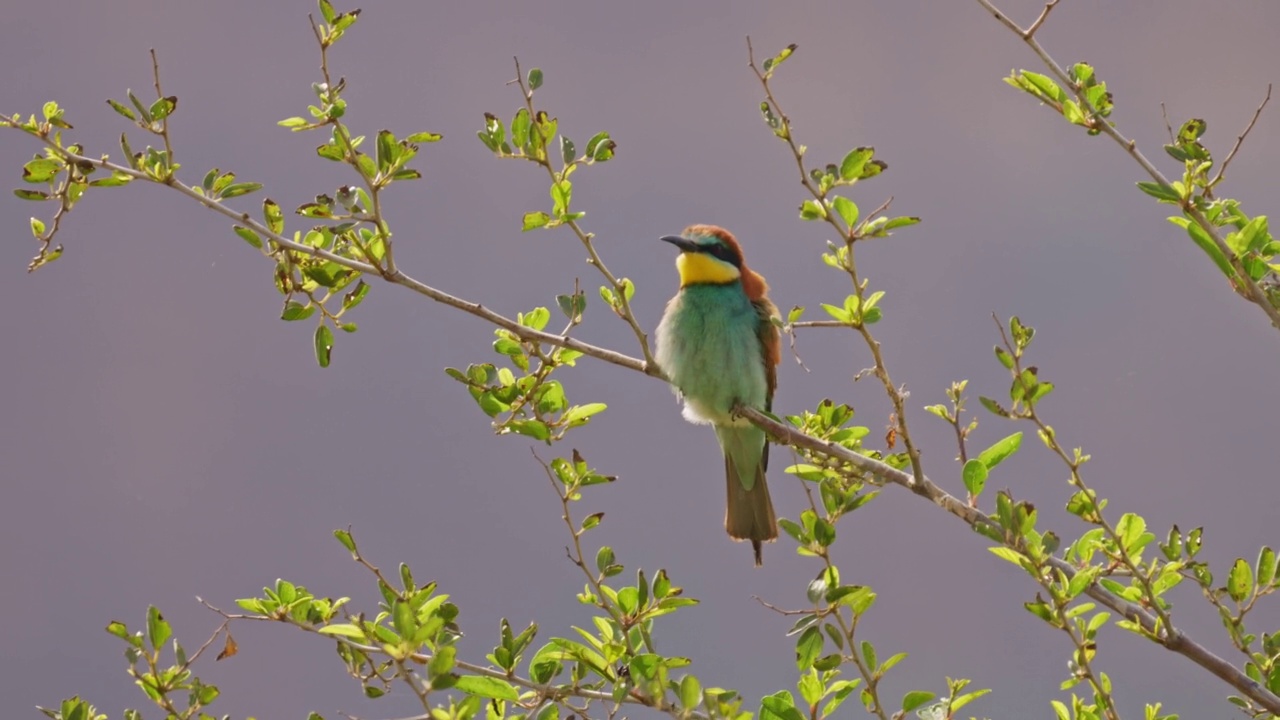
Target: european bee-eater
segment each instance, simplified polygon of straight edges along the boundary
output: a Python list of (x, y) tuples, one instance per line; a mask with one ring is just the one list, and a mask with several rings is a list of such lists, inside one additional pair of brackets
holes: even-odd
[(735, 540), (751, 540), (757, 567), (762, 563), (761, 544), (777, 538), (776, 518), (765, 479), (769, 448), (763, 431), (731, 413), (734, 403), (770, 411), (776, 383), (776, 366), (780, 359), (780, 335), (772, 320), (779, 312), (768, 296), (765, 279), (745, 265), (740, 247), (731, 233), (715, 225), (692, 225), (680, 235), (660, 238), (681, 250), (676, 262), (681, 288), (667, 306), (657, 330), (657, 360), (684, 405), (683, 415), (690, 423), (712, 424), (724, 455), (727, 484), (726, 532)]

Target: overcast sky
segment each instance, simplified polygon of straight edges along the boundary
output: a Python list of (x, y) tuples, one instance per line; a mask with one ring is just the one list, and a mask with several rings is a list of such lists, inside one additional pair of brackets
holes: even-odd
[[(814, 162), (836, 160), (855, 145), (873, 145), (891, 169), (853, 196), (867, 210), (892, 195), (894, 213), (923, 216), (924, 224), (863, 248), (860, 267), (885, 297), (878, 334), (893, 376), (910, 390), (908, 414), (932, 479), (961, 493), (950, 428), (923, 412), (953, 379), (970, 378), (973, 393), (1006, 393), (991, 313), (1018, 314), (1038, 329), (1032, 360), (1059, 389), (1042, 407), (1063, 441), (1093, 454), (1085, 476), (1120, 511), (1141, 511), (1157, 534), (1202, 524), (1215, 568), (1279, 542), (1275, 460), (1277, 335), (1134, 183), (1141, 170), (1110, 140), (1087, 137), (1000, 80), (1012, 68), (1040, 69), (1032, 53), (974, 2), (830, 2), (797, 4), (577, 3), (371, 3), (331, 63), (349, 82), (350, 122), (359, 132), (444, 132), (417, 160), (427, 179), (398, 186), (386, 197), (402, 268), (419, 279), (507, 313), (550, 304), (580, 277), (590, 299), (582, 338), (635, 355), (631, 334), (602, 307), (579, 243), (565, 232), (519, 233), (521, 214), (548, 206), (545, 176), (529, 165), (495, 160), (474, 137), (488, 111), (508, 119), (518, 105), (511, 56), (546, 72), (539, 98), (577, 142), (608, 129), (618, 141), (617, 160), (575, 175), (575, 200), (611, 269), (636, 280), (636, 314), (651, 329), (677, 284), (671, 248), (656, 239), (699, 221), (733, 229), (782, 308), (842, 300), (848, 281), (819, 261), (829, 230), (799, 221), (793, 162), (759, 119), (760, 89), (745, 65), (745, 34), (767, 51), (800, 44), (775, 86)], [(234, 236), (225, 220), (164, 189), (137, 186), (92, 192), (64, 223), (65, 258), (30, 277), (28, 217), (49, 208), (2, 195), (0, 275), (0, 492), (0, 707), (15, 719), (78, 692), (112, 715), (145, 702), (125, 675), (120, 643), (101, 630), (113, 618), (137, 625), (154, 602), (193, 648), (217, 625), (193, 596), (229, 607), (280, 576), (372, 609), (374, 588), (329, 535), (350, 524), (375, 563), (408, 562), (462, 605), (463, 655), (478, 662), (496, 641), (499, 617), (539, 622), (546, 637), (590, 622), (573, 597), (582, 580), (565, 558), (558, 504), (522, 438), (491, 436), (487, 420), (443, 368), (493, 360), (491, 329), (479, 320), (377, 282), (325, 371), (314, 365), (309, 323), (282, 324), (270, 264)], [(184, 180), (195, 183), (213, 165), (258, 182), (287, 209), (353, 179), (312, 152), (322, 138), (277, 129), (276, 120), (305, 113), (319, 62), (303, 2), (74, 2), (13, 3), (0, 34), (0, 110), (27, 113), (56, 98), (90, 154), (115, 153), (124, 122), (102, 100), (150, 92), (149, 46), (160, 53), (165, 91), (181, 98), (172, 128)], [(751, 700), (795, 683), (789, 624), (750, 598), (796, 607), (817, 567), (784, 542), (767, 547), (762, 570), (723, 533), (722, 462), (709, 429), (683, 423), (672, 395), (653, 380), (590, 360), (564, 376), (571, 400), (611, 405), (570, 443), (620, 482), (590, 492), (580, 511), (608, 512), (591, 542), (609, 542), (629, 569), (663, 567), (703, 605), (661, 621), (660, 650), (694, 657), (703, 684), (740, 688)], [(1068, 666), (1069, 643), (1021, 609), (1037, 588), (954, 518), (894, 487), (840, 526), (835, 552), (847, 582), (872, 585), (880, 601), (863, 627), (882, 653), (910, 652), (884, 683), (889, 698), (916, 687), (942, 692), (946, 675), (996, 690), (965, 711), (994, 718), (1044, 717)], [(1115, 121), (1167, 173), (1161, 101), (1176, 121), (1206, 117), (1209, 147), (1222, 158), (1280, 69), (1280, 5), (1242, 0), (1064, 1), (1039, 36), (1060, 61), (1089, 60), (1116, 96)], [(343, 710), (369, 719), (413, 714), (409, 697), (365, 703), (324, 642), (280, 627), (240, 627), (240, 656), (202, 669), (224, 692), (213, 713), (281, 719)], [(1184, 717), (1226, 717), (1228, 688), (1187, 662), (1111, 628), (1099, 656), (1129, 717), (1155, 699)], [(850, 403), (879, 438), (890, 414), (880, 387), (850, 379), (871, 360), (850, 333), (807, 332), (798, 347), (811, 373), (785, 359), (774, 409), (792, 414), (828, 396)], [(1062, 467), (1032, 440), (990, 480), (1038, 503), (1044, 523), (1070, 539), (1085, 529), (1060, 510), (1069, 492)], [(1226, 185), (1252, 215), (1269, 212), (1280, 155), (1280, 110), (1263, 114)], [(1191, 587), (1174, 593), (1176, 620), (1230, 658), (1217, 617)], [(778, 451), (770, 481), (780, 514), (797, 515), (805, 498)], [(0, 167), (13, 187), (36, 145), (13, 131), (0, 136)], [(981, 447), (1014, 429), (984, 414), (974, 442)], [(1039, 5), (1010, 0), (1001, 4), (1025, 24)], [(1259, 610), (1258, 633), (1280, 621), (1275, 605)], [(252, 211), (261, 196), (232, 203)]]

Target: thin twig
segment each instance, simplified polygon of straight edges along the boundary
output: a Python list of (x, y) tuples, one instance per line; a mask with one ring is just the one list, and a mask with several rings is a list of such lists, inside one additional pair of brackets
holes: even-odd
[(1268, 83), (1265, 97), (1258, 106), (1244, 131), (1237, 137), (1236, 141), (1228, 155), (1219, 168), (1218, 172), (1208, 186), (1210, 189), (1214, 187), (1223, 179), (1227, 167), (1234, 158), (1241, 147), (1244, 141), (1255, 125), (1264, 109), (1271, 98), (1272, 84)]
[[(164, 141), (169, 166), (173, 167), (174, 157), (168, 130), (168, 114), (161, 121), (161, 127), (160, 134)], [(153, 69), (154, 88), (157, 94), (157, 99), (162, 99), (165, 97), (161, 88), (157, 54), (154, 48), (150, 48), (150, 56), (152, 61)]]
[[(306, 255), (325, 259), (343, 267), (368, 275), (376, 276), (391, 284), (403, 287), (441, 303), (476, 316), (512, 332), (522, 339), (573, 349), (600, 360), (655, 377), (664, 377), (655, 364), (647, 364), (642, 360), (571, 338), (534, 330), (481, 305), (444, 292), (400, 272), (390, 277), (386, 276), (375, 266), (319, 248), (315, 248), (274, 232), (245, 212), (240, 212), (208, 197), (175, 179), (164, 184), (210, 209), (252, 229), (260, 235), (285, 248)], [(144, 181), (157, 182), (145, 173), (98, 158), (91, 158), (59, 148), (49, 140), (41, 139), (70, 162), (85, 162)]]
[(1046, 5), (1037, 19), (1027, 29), (1023, 34), (1024, 39), (1031, 39), (1044, 23), (1055, 6), (1058, 4), (1059, 0), (1050, 0)]
[[(568, 219), (563, 224), (571, 229), (581, 242), (588, 255), (588, 263), (597, 269), (610, 285), (618, 304), (618, 313), (631, 329), (640, 347), (644, 362), (650, 365), (656, 365), (653, 357), (646, 332), (635, 317), (622, 280), (616, 277), (605, 265), (593, 243), (594, 235), (583, 230), (576, 220)], [(538, 117), (533, 103), (533, 91), (526, 86), (524, 76), (518, 58), (513, 58), (517, 76), (515, 82), (520, 90), (530, 117)], [(553, 167), (548, 153), (546, 159), (533, 159), (546, 170), (552, 183), (556, 184), (562, 180)]]
[[(862, 338), (874, 361), (874, 373), (881, 383), (892, 404), (894, 416), (897, 420), (897, 434), (901, 437), (915, 477), (924, 478), (924, 470), (919, 450), (912, 438), (906, 419), (905, 397), (891, 378), (881, 352), (880, 345), (865, 323), (860, 322), (855, 325), (849, 324)], [(786, 131), (778, 135), (787, 144), (797, 168), (801, 184), (819, 204), (825, 204), (828, 195), (813, 185), (805, 168), (802, 151), (791, 131), (791, 121), (773, 94), (768, 75), (760, 70), (756, 63), (750, 36), (746, 40), (748, 51), (748, 65), (760, 83), (769, 104), (779, 119), (779, 127)], [(873, 217), (888, 208), (893, 199), (892, 196), (856, 227), (842, 228), (833, 213), (827, 213), (825, 219), (845, 241), (848, 261), (847, 271), (853, 284), (854, 293), (861, 304), (864, 296), (865, 283), (860, 281), (856, 267), (854, 243), (860, 237), (859, 233)]]
[(764, 607), (780, 615), (786, 616), (805, 615), (814, 614), (814, 610), (810, 609), (794, 610), (788, 610), (780, 608), (764, 600), (757, 595), (752, 595), (751, 598)]
[(1176, 139), (1170, 122), (1165, 103), (1162, 101), (1160, 104), (1162, 115), (1166, 129), (1170, 144), (1176, 143)]

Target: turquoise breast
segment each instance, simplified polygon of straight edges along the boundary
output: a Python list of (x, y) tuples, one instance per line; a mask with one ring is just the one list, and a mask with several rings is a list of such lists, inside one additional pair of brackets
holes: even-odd
[(731, 421), (730, 410), (736, 402), (762, 409), (766, 403), (767, 388), (762, 350), (758, 334), (760, 317), (746, 296), (739, 282), (720, 285), (692, 285), (682, 289), (670, 303), (657, 331), (657, 360), (676, 390), (685, 400), (685, 416), (689, 421), (719, 424), (742, 424), (746, 421)]

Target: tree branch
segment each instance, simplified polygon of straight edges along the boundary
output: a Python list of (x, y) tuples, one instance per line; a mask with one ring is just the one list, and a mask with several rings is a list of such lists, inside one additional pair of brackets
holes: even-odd
[[(769, 433), (774, 442), (810, 450), (845, 461), (879, 480), (900, 486), (929, 501), (973, 527), (983, 524), (999, 527), (994, 519), (951, 495), (926, 478), (915, 479), (911, 474), (829, 442), (799, 432), (757, 410), (739, 405), (733, 411)], [(1116, 596), (1093, 582), (1084, 593), (1131, 621), (1140, 624), (1154, 636), (1158, 629), (1165, 633), (1164, 647), (1185, 657), (1227, 683), (1272, 713), (1280, 714), (1280, 697), (1246, 675), (1239, 669), (1171, 625), (1162, 627), (1157, 618), (1145, 609)], [(1048, 562), (1068, 578), (1075, 577), (1076, 571), (1072, 565), (1057, 557), (1051, 557)]]
[(483, 306), (437, 289), (411, 277), (398, 270), (385, 273), (373, 265), (294, 241), (271, 230), (245, 213), (235, 210), (198, 192), (176, 179), (162, 184), (143, 172), (110, 162), (104, 158), (96, 159), (71, 152), (42, 137), (43, 142), (69, 162), (78, 163), (83, 162), (137, 179), (171, 188), (210, 209), (252, 229), (260, 235), (289, 250), (327, 260), (339, 265), (408, 289), (433, 300), (476, 316), (505, 329), (524, 339), (572, 349), (600, 360), (658, 378), (664, 377), (656, 364), (650, 365), (639, 359), (569, 337), (534, 330)]
[[(1112, 123), (1100, 118), (1095, 108), (1088, 100), (1080, 87), (1047, 52), (1034, 37), (1034, 30), (1038, 29), (1048, 11), (1056, 2), (1051, 2), (1032, 29), (1024, 30), (989, 0), (977, 0), (997, 21), (1016, 34), (1025, 42), (1059, 81), (1073, 92), (1081, 106), (1095, 121), (1091, 126), (1117, 143), (1135, 160), (1150, 177), (1163, 187), (1170, 188), (1172, 183), (1137, 148), (1136, 143), (1119, 132)], [(1280, 331), (1280, 311), (1271, 305), (1264, 291), (1252, 280), (1240, 259), (1229, 247), (1220, 235), (1218, 228), (1190, 203), (1184, 202), (1181, 206), (1186, 215), (1205, 231), (1212, 241), (1229, 261), (1237, 276), (1233, 281), (1243, 286), (1245, 296), (1264, 311), (1273, 326)]]

